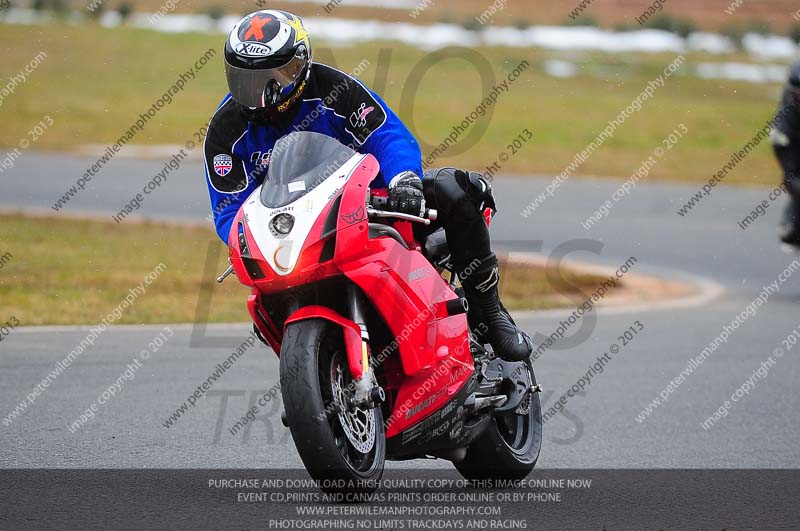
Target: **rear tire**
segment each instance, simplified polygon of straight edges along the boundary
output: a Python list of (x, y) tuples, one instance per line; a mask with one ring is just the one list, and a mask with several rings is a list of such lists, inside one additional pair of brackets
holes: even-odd
[(341, 328), (325, 320), (311, 319), (288, 324), (282, 344), (280, 360), (280, 376), (282, 396), (290, 431), (299, 455), (312, 478), (318, 481), (322, 490), (333, 493), (370, 493), (375, 490), (383, 472), (385, 460), (385, 435), (381, 409), (353, 409), (348, 407), (352, 379), (349, 372)]
[[(486, 430), (468, 447), (465, 459), (454, 464), (463, 477), (472, 480), (496, 479), (503, 480), (520, 480), (528, 476), (535, 466), (540, 453), (542, 441), (542, 420), (539, 393), (533, 392), (527, 398), (527, 414), (519, 414), (512, 412), (506, 415), (494, 417)], [(526, 362), (530, 371), (533, 385), (537, 384), (530, 362)]]

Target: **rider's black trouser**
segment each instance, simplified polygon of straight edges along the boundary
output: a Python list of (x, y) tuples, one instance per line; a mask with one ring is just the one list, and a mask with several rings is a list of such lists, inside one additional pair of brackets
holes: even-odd
[(791, 197), (796, 200), (800, 200), (800, 146), (793, 144), (787, 146), (774, 146), (775, 154), (782, 168), (784, 175), (784, 183)]
[(423, 190), (427, 207), (438, 210), (438, 220), (429, 227), (417, 226), (417, 237), (421, 239), (439, 226), (444, 228), (453, 264), (457, 271), (463, 271), (475, 258), (483, 260), (491, 255), (491, 251), (489, 231), (483, 216), (483, 207), (495, 208), (490, 186), (482, 178), (479, 174), (472, 172), (468, 173), (452, 168), (442, 168), (425, 172), (423, 179)]
[(800, 233), (800, 146), (794, 143), (787, 146), (782, 146), (774, 145), (774, 151), (784, 173), (783, 182), (787, 190), (790, 197), (790, 202), (784, 214), (782, 223), (792, 222), (796, 233)]

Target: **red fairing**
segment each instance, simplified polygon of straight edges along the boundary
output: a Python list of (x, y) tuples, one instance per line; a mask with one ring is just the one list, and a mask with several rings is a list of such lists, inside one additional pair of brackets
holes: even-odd
[(248, 298), (248, 309), (255, 325), (270, 347), (275, 353), (280, 353), (280, 345), (283, 335), (279, 330), (269, 315), (265, 310), (261, 301), (261, 295), (255, 288)]
[[(242, 210), (236, 216), (229, 236), (231, 265), (241, 282), (254, 288), (247, 305), (258, 329), (275, 352), (279, 354), (283, 328), (272, 321), (263, 306), (262, 296), (344, 275), (361, 289), (385, 322), (394, 337), (399, 356), (382, 360), (387, 380), (386, 389), (395, 395), (387, 421), (386, 438), (392, 437), (425, 419), (443, 406), (467, 383), (474, 372), (474, 363), (470, 352), (466, 314), (448, 316), (444, 303), (458, 297), (419, 250), (419, 244), (414, 241), (410, 223), (398, 222), (393, 224), (410, 249), (390, 237), (369, 238), (369, 222), (366, 205), (369, 187), (380, 169), (374, 156), (368, 155), (356, 166), (341, 193), (333, 196), (313, 226), (302, 247), (298, 263), (289, 275), (281, 276), (273, 271), (256, 244)], [(284, 325), (304, 319), (317, 318), (325, 319), (342, 327), (351, 372), (356, 380), (363, 372), (363, 349), (359, 325), (329, 308), (318, 306), (305, 306), (289, 317)], [(325, 224), (339, 194), (341, 199), (337, 216), (335, 234), (322, 235)], [(333, 258), (320, 263), (323, 246), (336, 237)], [(248, 256), (242, 256), (239, 240), (240, 223), (248, 251)], [(371, 357), (383, 355), (373, 351)]]
[[(229, 237), (229, 246), (231, 263), (237, 276), (243, 284), (256, 287), (260, 293), (279, 293), (300, 286), (336, 276), (342, 273), (334, 267), (332, 260), (320, 264), (320, 257), (325, 244), (332, 234), (322, 240), (322, 230), (326, 219), (333, 205), (332, 200), (317, 219), (303, 245), (298, 262), (291, 274), (284, 276), (278, 275), (271, 267), (256, 244), (249, 225), (245, 222), (243, 208), (239, 211), (233, 223)], [(264, 274), (264, 278), (258, 279), (252, 277), (245, 267), (239, 244), (238, 229), (240, 223), (243, 227), (250, 257)]]
[[(446, 301), (458, 297), (420, 252), (407, 250), (392, 238), (368, 239), (368, 221), (364, 207), (367, 187), (377, 171), (377, 161), (369, 155), (352, 176), (343, 194), (338, 225), (338, 236), (334, 261), (340, 270), (361, 288), (381, 315), (399, 344), (401, 364), (405, 378), (398, 387), (398, 395), (387, 426), (387, 437), (391, 437), (420, 421), (446, 403), (468, 380), (474, 369), (467, 333), (468, 326), (465, 314), (448, 317), (438, 310)], [(425, 407), (420, 409), (413, 407), (427, 400)]]
[(361, 331), (359, 326), (351, 320), (344, 317), (327, 307), (312, 305), (303, 308), (292, 314), (286, 321), (286, 325), (302, 320), (316, 318), (324, 319), (337, 324), (342, 327), (344, 334), (345, 345), (350, 371), (355, 380), (361, 379), (364, 371), (362, 351), (362, 346)]

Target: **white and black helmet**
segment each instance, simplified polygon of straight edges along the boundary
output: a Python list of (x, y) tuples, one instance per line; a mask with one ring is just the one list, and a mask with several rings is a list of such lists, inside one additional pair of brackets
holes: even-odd
[(311, 46), (308, 33), (299, 17), (288, 12), (277, 10), (262, 10), (249, 14), (237, 23), (228, 36), (225, 47), (225, 64), (228, 86), (233, 99), (245, 109), (283, 112), (299, 99), (306, 86), (312, 61)]

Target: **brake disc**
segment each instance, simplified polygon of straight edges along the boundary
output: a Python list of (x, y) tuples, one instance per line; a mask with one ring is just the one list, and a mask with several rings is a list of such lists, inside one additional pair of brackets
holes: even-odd
[(371, 409), (354, 408), (350, 406), (345, 395), (344, 374), (340, 363), (340, 359), (337, 355), (336, 366), (331, 382), (334, 400), (338, 408), (338, 418), (345, 434), (351, 445), (360, 453), (367, 454), (373, 449), (375, 443), (376, 423), (375, 411)]

